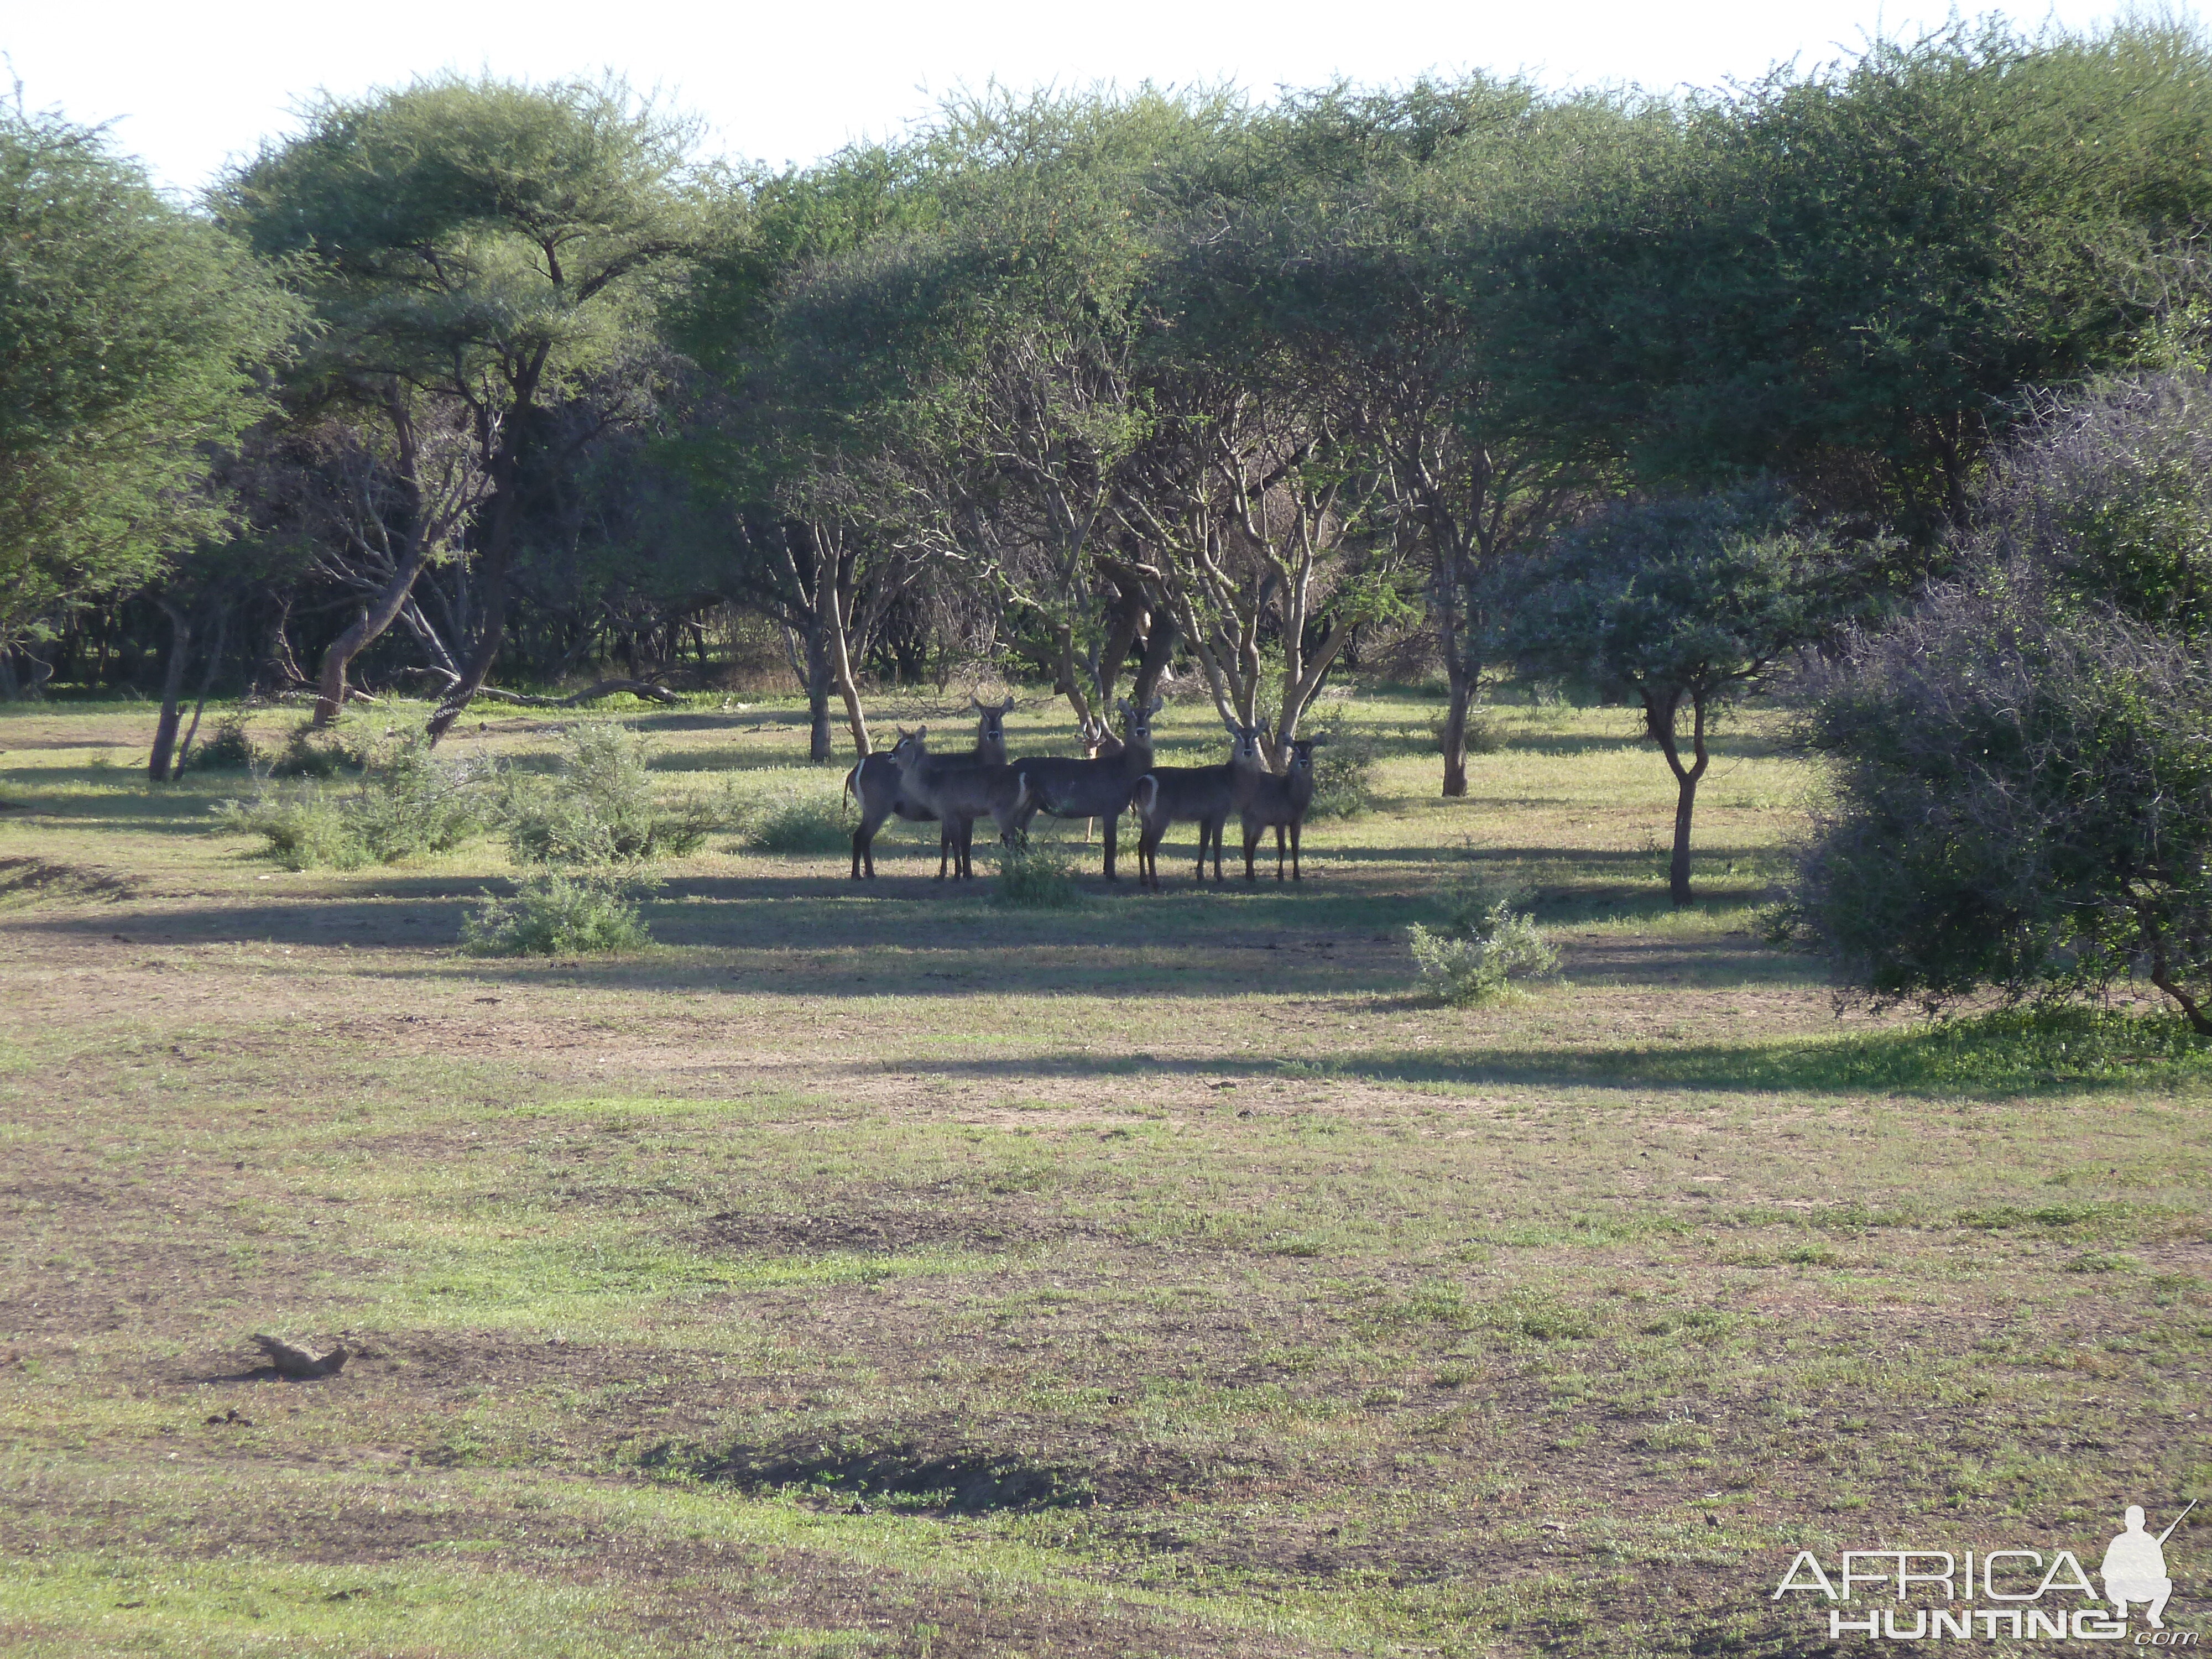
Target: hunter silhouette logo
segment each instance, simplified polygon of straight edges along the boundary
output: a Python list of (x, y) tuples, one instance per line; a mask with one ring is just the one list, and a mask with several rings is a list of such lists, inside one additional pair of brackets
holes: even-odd
[(2173, 1589), (2163, 1557), (2163, 1545), (2196, 1504), (2194, 1500), (2154, 1539), (2145, 1533), (2145, 1513), (2141, 1506), (2130, 1505), (2124, 1516), (2124, 1531), (2111, 1540), (2102, 1561), (2101, 1572), (2107, 1598), (2114, 1604), (2114, 1618), (2125, 1620), (2130, 1601), (2146, 1602), (2146, 1621), (2153, 1631), (2163, 1630), (2162, 1613)]
[(2135, 1634), (2134, 1646), (2195, 1649), (2200, 1640), (2196, 1632), (2167, 1632), (2162, 1617), (2173, 1589), (2164, 1546), (2197, 1504), (2193, 1498), (2161, 1533), (2150, 1534), (2142, 1507), (2129, 1506), (2100, 1564), (2102, 1598), (2075, 1552), (2014, 1548), (1959, 1553), (1940, 1550), (1891, 1549), (1844, 1552), (1832, 1577), (1812, 1551), (1799, 1551), (1770, 1599), (1778, 1601), (1792, 1593), (1812, 1593), (1827, 1601), (1830, 1640), (1856, 1634), (1875, 1640), (1975, 1639), (2121, 1641), (2129, 1637), (2130, 1606), (2142, 1607), (2148, 1631)]

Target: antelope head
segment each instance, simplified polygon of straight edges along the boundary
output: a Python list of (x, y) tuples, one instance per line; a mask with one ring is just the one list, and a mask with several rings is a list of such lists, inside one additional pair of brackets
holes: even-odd
[(971, 696), (971, 703), (979, 716), (978, 748), (995, 744), (1004, 748), (1004, 718), (1016, 708), (1015, 700), (1010, 694), (1002, 704), (987, 703)]
[(889, 752), (892, 763), (903, 774), (910, 771), (921, 763), (926, 754), (927, 725), (910, 732), (903, 727), (899, 727), (897, 739)]
[(1155, 696), (1147, 708), (1141, 710), (1127, 699), (1117, 700), (1117, 706), (1123, 714), (1127, 736), (1124, 747), (1140, 744), (1148, 748), (1152, 743), (1151, 718), (1164, 707), (1164, 699)]

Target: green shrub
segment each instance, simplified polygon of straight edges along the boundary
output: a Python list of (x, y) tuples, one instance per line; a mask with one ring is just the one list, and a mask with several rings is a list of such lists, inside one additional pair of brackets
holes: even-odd
[(309, 779), (326, 781), (362, 771), (368, 759), (362, 750), (342, 728), (315, 728), (310, 721), (295, 726), (285, 745), (270, 764), (269, 776), (280, 779)]
[(312, 781), (287, 788), (264, 787), (251, 801), (226, 800), (214, 809), (226, 827), (264, 837), (271, 854), (288, 868), (356, 868), (371, 862), (390, 864), (416, 854), (449, 850), (477, 831), (484, 819), (483, 770), (469, 762), (440, 760), (420, 735), (413, 735), (371, 754), (361, 779), (346, 787)]
[(252, 770), (260, 757), (250, 736), (244, 711), (234, 711), (221, 719), (204, 741), (196, 745), (187, 758), (187, 769), (193, 771)]
[(1483, 931), (1469, 938), (1455, 938), (1414, 923), (1409, 931), (1409, 947), (1422, 979), (1446, 1001), (1462, 1006), (1503, 996), (1515, 978), (1555, 976), (1559, 968), (1558, 952), (1545, 940), (1531, 916), (1501, 908), (1486, 918)]
[(696, 852), (716, 821), (711, 810), (694, 804), (670, 812), (657, 806), (646, 765), (646, 741), (612, 722), (592, 721), (570, 726), (557, 776), (548, 778), (508, 774), (498, 809), (514, 859), (520, 863), (600, 866), (641, 862)]
[(1071, 857), (1054, 844), (1036, 842), (1003, 849), (1000, 858), (998, 901), (1014, 908), (1044, 909), (1068, 908), (1081, 902), (1077, 869)]
[(1409, 946), (1421, 979), (1448, 1003), (1464, 1006), (1495, 999), (1507, 993), (1513, 979), (1556, 976), (1559, 963), (1556, 951), (1547, 942), (1525, 909), (1529, 894), (1474, 858), (1471, 848), (1463, 848), (1439, 884), (1435, 896), (1444, 923), (1437, 931), (1416, 923), (1409, 931)]
[(309, 784), (301, 787), (280, 790), (265, 788), (251, 800), (226, 799), (210, 809), (227, 830), (264, 837), (269, 854), (285, 868), (297, 871), (322, 866), (353, 870), (368, 860), (366, 852), (350, 833), (337, 799), (320, 786)]
[(1311, 818), (1357, 817), (1374, 809), (1373, 769), (1381, 751), (1373, 733), (1351, 726), (1340, 710), (1306, 725), (1302, 733), (1316, 742), (1313, 755), (1315, 792), (1308, 816)]
[(740, 845), (750, 850), (783, 854), (822, 854), (845, 851), (850, 847), (853, 830), (844, 817), (842, 799), (793, 788), (786, 788), (751, 801), (740, 809), (738, 823)]
[(465, 951), (478, 956), (570, 955), (633, 951), (650, 945), (650, 937), (634, 905), (624, 897), (621, 884), (600, 877), (548, 872), (526, 878), (510, 899), (485, 894), (473, 915), (464, 921), (461, 942)]

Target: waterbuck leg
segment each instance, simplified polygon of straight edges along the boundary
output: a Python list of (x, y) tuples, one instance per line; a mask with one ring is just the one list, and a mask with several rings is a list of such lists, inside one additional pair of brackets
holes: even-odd
[(888, 813), (880, 813), (864, 817), (854, 832), (852, 879), (862, 879), (864, 865), (866, 878), (872, 879), (876, 876), (872, 859), (872, 842)]
[(1282, 825), (1276, 825), (1274, 832), (1277, 843), (1278, 860), (1277, 879), (1280, 884), (1285, 878), (1285, 834)]
[(1255, 881), (1255, 858), (1261, 831), (1257, 829), (1247, 829), (1243, 835), (1243, 853), (1248, 882)]
[(1294, 820), (1289, 828), (1292, 875), (1293, 881), (1302, 880), (1299, 866), (1301, 824)]
[(1116, 880), (1116, 860), (1119, 814), (1105, 818), (1103, 823), (1104, 871), (1105, 879), (1110, 882)]

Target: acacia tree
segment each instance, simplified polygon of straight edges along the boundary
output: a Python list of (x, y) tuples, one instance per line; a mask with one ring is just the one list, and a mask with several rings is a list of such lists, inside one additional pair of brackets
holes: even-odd
[(1874, 563), (1889, 550), (1880, 541), (1850, 546), (1799, 524), (1787, 499), (1767, 489), (1618, 503), (1522, 563), (1510, 575), (1503, 645), (1525, 672), (1573, 677), (1638, 701), (1646, 736), (1659, 748), (1678, 784), (1668, 884), (1674, 905), (1691, 903), (1691, 835), (1697, 789), (1710, 764), (1709, 740), (1720, 720), (1792, 651), (1830, 634), (1863, 610), (1875, 592)]
[[(351, 102), (327, 100), (311, 111), (306, 131), (231, 173), (215, 195), (217, 215), (266, 253), (289, 258), (321, 326), (302, 368), (320, 387), (348, 392), (362, 413), (381, 419), (427, 397), (465, 413), (489, 489), (470, 530), (477, 635), (428, 728), (434, 739), (447, 731), (489, 677), (501, 648), (528, 447), (540, 440), (544, 410), (617, 365), (652, 353), (658, 302), (705, 231), (705, 212), (690, 177), (692, 125), (635, 100), (621, 83), (558, 82), (535, 88), (446, 76)], [(400, 614), (425, 562), (399, 565), (360, 622), (333, 643), (316, 719), (333, 718), (349, 660)]]
[(1922, 40), (1877, 42), (1862, 55), (1803, 74), (1790, 68), (1723, 97), (1642, 112), (1629, 144), (1593, 147), (1547, 173), (1530, 212), (1504, 227), (1490, 255), (1511, 276), (1492, 307), (1513, 348), (1501, 361), (1510, 401), (1527, 419), (1619, 449), (1646, 484), (1705, 485), (1764, 469), (1820, 509), (1892, 524), (1925, 556), (1965, 513), (1978, 467), (2020, 410), (2021, 388), (2065, 383), (2130, 356), (2142, 316), (2112, 278), (2115, 258), (2202, 224), (2212, 207), (2212, 175), (2201, 164), (2212, 122), (2203, 90), (2212, 53), (2189, 26), (2148, 19), (2089, 35), (2027, 40), (2001, 24), (1954, 23)]
[[(246, 249), (161, 198), (137, 164), (114, 155), (103, 132), (0, 106), (0, 672), (13, 652), (91, 595), (147, 581), (177, 552), (228, 534), (226, 502), (209, 483), (220, 452), (266, 410), (266, 374), (299, 320), (298, 308)], [(190, 641), (179, 634), (170, 647), (179, 673)]]
[(1334, 432), (1356, 434), (1375, 492), (1373, 516), (1426, 571), (1429, 611), (1449, 691), (1442, 738), (1444, 795), (1465, 794), (1468, 721), (1481, 688), (1486, 630), (1480, 612), (1487, 573), (1559, 525), (1603, 474), (1601, 456), (1504, 408), (1493, 382), (1504, 343), (1485, 307), (1508, 276), (1491, 258), (1501, 219), (1522, 210), (1534, 184), (1570, 150), (1617, 140), (1625, 118), (1617, 100), (1588, 97), (1548, 101), (1525, 83), (1475, 77), (1456, 82), (1421, 81), (1401, 92), (1368, 95), (1337, 88), (1294, 104), (1269, 134), (1282, 159), (1273, 191), (1206, 238), (1207, 333), (1246, 334), (1235, 355), (1250, 362), (1271, 353), (1297, 380), (1298, 400)]
[(738, 180), (745, 210), (702, 263), (672, 321), (674, 340), (705, 372), (706, 380), (672, 452), (700, 495), (720, 550), (719, 586), (726, 598), (783, 628), (810, 704), (810, 759), (831, 758), (830, 695), (840, 698), (857, 755), (872, 748), (855, 667), (871, 634), (919, 564), (886, 506), (910, 492), (882, 463), (881, 409), (901, 381), (896, 346), (873, 328), (878, 301), (866, 293), (876, 248), (932, 223), (938, 210), (931, 182), (911, 151), (858, 145), (814, 172)]

